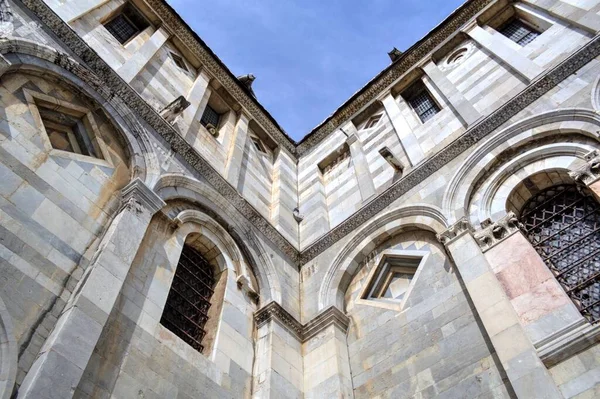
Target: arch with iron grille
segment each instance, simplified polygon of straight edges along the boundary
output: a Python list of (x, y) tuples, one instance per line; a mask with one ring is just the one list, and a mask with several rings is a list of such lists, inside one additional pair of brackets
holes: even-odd
[(589, 190), (572, 184), (560, 184), (545, 189), (532, 196), (525, 204), (521, 211), (520, 219), (525, 227), (525, 233), (527, 238), (574, 302), (584, 317), (593, 323), (600, 321), (600, 204)]

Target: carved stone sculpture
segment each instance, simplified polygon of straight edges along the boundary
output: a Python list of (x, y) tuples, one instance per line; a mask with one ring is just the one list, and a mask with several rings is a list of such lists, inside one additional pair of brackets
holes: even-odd
[(519, 220), (513, 212), (508, 212), (506, 216), (493, 223), (488, 219), (482, 223), (483, 230), (474, 234), (475, 239), (483, 250), (487, 250), (496, 245), (523, 227)]
[(569, 176), (577, 183), (583, 185), (588, 185), (593, 181), (600, 177), (600, 153), (598, 150), (594, 150), (585, 155), (586, 163), (580, 167), (570, 172), (569, 171)]
[(160, 115), (169, 123), (173, 123), (177, 117), (183, 113), (183, 112), (190, 104), (183, 96), (179, 96), (172, 102), (160, 111)]

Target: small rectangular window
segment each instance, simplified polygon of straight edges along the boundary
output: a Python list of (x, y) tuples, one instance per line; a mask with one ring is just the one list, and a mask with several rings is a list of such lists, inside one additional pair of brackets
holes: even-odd
[(38, 111), (50, 142), (54, 149), (95, 157), (99, 158), (92, 144), (83, 122), (81, 118), (77, 118), (62, 112), (50, 109), (42, 106), (38, 106)]
[(404, 98), (411, 106), (417, 114), (422, 122), (424, 123), (440, 112), (440, 108), (427, 89), (422, 81), (419, 81), (414, 84), (402, 94)]
[(264, 146), (260, 140), (256, 137), (250, 136), (252, 137), (250, 137), (255, 147), (260, 153), (267, 154), (267, 152)]
[(150, 25), (143, 15), (128, 2), (122, 9), (120, 13), (104, 24), (105, 28), (122, 44), (124, 44), (134, 37), (136, 36)]
[(186, 72), (189, 72), (189, 70), (183, 58), (177, 54), (176, 54), (172, 52), (170, 53), (173, 60), (178, 67)]
[(219, 125), (221, 115), (216, 111), (209, 105), (207, 105), (204, 111), (200, 121), (201, 123), (204, 127), (208, 127), (208, 125), (212, 125), (212, 127), (217, 128)]
[(513, 41), (522, 46), (527, 45), (541, 34), (520, 20), (515, 18), (511, 20), (499, 29), (499, 32)]
[(365, 124), (363, 128), (364, 129), (369, 129), (376, 126), (379, 122), (381, 119), (382, 115), (380, 114), (378, 115), (372, 116)]

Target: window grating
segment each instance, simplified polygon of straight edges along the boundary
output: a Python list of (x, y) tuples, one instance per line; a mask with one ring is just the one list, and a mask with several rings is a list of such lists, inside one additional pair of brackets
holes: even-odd
[(126, 3), (121, 12), (114, 18), (104, 24), (105, 28), (122, 44), (124, 44), (150, 25), (147, 21), (130, 3)]
[(201, 342), (206, 333), (204, 327), (208, 319), (208, 312), (215, 282), (212, 266), (208, 262), (199, 252), (185, 244), (179, 261), (161, 320), (161, 324), (167, 328), (195, 349), (202, 353), (204, 348)]
[(406, 100), (411, 106), (417, 114), (423, 123), (430, 119), (441, 110), (430, 94), (421, 80), (411, 86), (403, 95)]
[(594, 323), (600, 321), (600, 206), (594, 197), (586, 190), (579, 190), (573, 185), (559, 185), (545, 190), (530, 199), (524, 208), (521, 220), (525, 227), (528, 239), (586, 318)]
[(522, 46), (526, 45), (533, 41), (540, 33), (534, 30), (530, 27), (521, 21), (517, 19), (513, 19), (506, 24), (500, 29), (500, 33)]
[(207, 105), (204, 111), (200, 121), (202, 125), (206, 127), (208, 124), (212, 124), (216, 129), (218, 127), (220, 119), (220, 115), (211, 107)]

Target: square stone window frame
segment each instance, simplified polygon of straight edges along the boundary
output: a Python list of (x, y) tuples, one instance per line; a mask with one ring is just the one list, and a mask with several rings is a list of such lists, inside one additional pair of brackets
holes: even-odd
[[(24, 95), (33, 118), (34, 122), (40, 133), (44, 147), (49, 153), (49, 155), (90, 163), (106, 167), (114, 168), (109, 155), (108, 148), (101, 136), (93, 114), (89, 109), (40, 93), (27, 89), (23, 89)], [(77, 117), (81, 119), (85, 127), (96, 153), (101, 154), (104, 159), (77, 153), (55, 149), (52, 145), (39, 111), (38, 106), (41, 106), (73, 116)]]
[[(430, 255), (430, 251), (408, 250), (399, 250), (391, 249), (381, 252), (378, 256), (377, 265), (372, 268), (368, 274), (357, 298), (354, 304), (361, 305), (372, 306), (390, 310), (395, 310), (399, 312), (407, 309), (406, 306), (407, 300), (410, 296), (417, 281)], [(415, 272), (406, 292), (401, 301), (390, 299), (381, 298), (377, 299), (369, 297), (373, 287), (385, 269), (388, 269), (387, 262), (388, 258), (402, 258), (421, 259), (415, 268)]]

